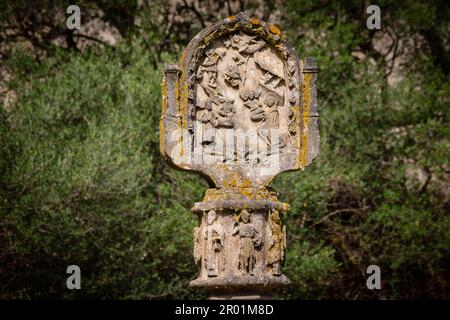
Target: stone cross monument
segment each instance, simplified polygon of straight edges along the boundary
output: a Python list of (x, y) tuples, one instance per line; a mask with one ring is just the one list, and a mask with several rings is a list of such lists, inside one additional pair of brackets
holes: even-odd
[(190, 282), (190, 286), (207, 289), (211, 298), (257, 298), (270, 297), (271, 289), (288, 284), (289, 280), (282, 272), (286, 246), (286, 232), (282, 217), (288, 211), (289, 205), (278, 201), (276, 192), (267, 186), (276, 175), (282, 172), (303, 169), (311, 163), (318, 153), (319, 145), (318, 116), (315, 81), (318, 70), (313, 58), (307, 57), (299, 60), (284, 34), (275, 26), (241, 13), (207, 27), (195, 36), (184, 51), (178, 64), (165, 65), (162, 86), (162, 115), (160, 121), (160, 147), (163, 157), (177, 169), (197, 172), (207, 180), (210, 186), (201, 202), (196, 202), (192, 210), (198, 217), (199, 225), (194, 230), (194, 260), (198, 268), (198, 278)]

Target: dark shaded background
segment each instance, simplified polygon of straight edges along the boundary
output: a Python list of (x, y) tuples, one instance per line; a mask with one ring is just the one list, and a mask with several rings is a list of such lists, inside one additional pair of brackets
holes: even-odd
[[(197, 220), (189, 211), (194, 202), (200, 200), (207, 185), (200, 177), (174, 171), (166, 165), (159, 155), (158, 121), (160, 113), (161, 71), (165, 62), (175, 62), (191, 38), (204, 27), (239, 11), (278, 25), (288, 36), (298, 55), (315, 57), (320, 68), (317, 84), (321, 118), (321, 151), (315, 163), (304, 171), (280, 175), (273, 184), (283, 201), (293, 205), (287, 216), (288, 246), (285, 271), (294, 285), (277, 293), (282, 299), (450, 299), (449, 138), (449, 51), (450, 11), (446, 1), (272, 1), (201, 1), (185, 0), (163, 1), (7, 1), (0, 4), (0, 299), (68, 298), (87, 299), (201, 298), (202, 294), (187, 288), (187, 282), (195, 277), (191, 232)], [(66, 287), (66, 267), (71, 264), (80, 265), (82, 272), (82, 290), (69, 291)], [(366, 286), (366, 269), (372, 263), (381, 267), (383, 289), (370, 291)], [(81, 30), (70, 31), (66, 27), (65, 9), (71, 3), (81, 7)], [(366, 8), (371, 3), (381, 7), (382, 30), (366, 29)]]

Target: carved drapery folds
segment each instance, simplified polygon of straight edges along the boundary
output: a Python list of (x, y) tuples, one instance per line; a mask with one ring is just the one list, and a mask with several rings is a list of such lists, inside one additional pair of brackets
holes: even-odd
[(266, 185), (278, 174), (285, 171), (303, 169), (313, 161), (317, 154), (319, 145), (318, 114), (315, 83), (317, 67), (312, 57), (299, 60), (284, 34), (275, 26), (241, 13), (223, 20), (201, 31), (185, 49), (178, 65), (166, 65), (163, 77), (163, 110), (160, 122), (161, 153), (168, 162), (179, 169), (195, 171), (207, 179), (212, 189), (208, 190), (203, 201), (195, 204), (193, 210), (199, 217), (200, 225), (194, 231), (194, 258), (199, 270), (199, 276), (190, 285), (220, 288), (224, 286), (264, 286), (269, 287), (289, 283), (281, 271), (286, 244), (282, 215), (287, 211), (287, 204), (279, 203), (274, 192), (266, 190)]

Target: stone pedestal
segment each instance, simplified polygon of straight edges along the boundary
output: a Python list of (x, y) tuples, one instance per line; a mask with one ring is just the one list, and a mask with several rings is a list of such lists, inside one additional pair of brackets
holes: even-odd
[(273, 288), (289, 284), (288, 278), (282, 274), (286, 244), (286, 231), (281, 218), (288, 211), (288, 205), (278, 201), (276, 193), (265, 188), (221, 188), (207, 190), (204, 197), (203, 201), (195, 204), (192, 210), (198, 217), (199, 225), (194, 231), (194, 258), (198, 267), (198, 278), (190, 282), (190, 286), (205, 288), (212, 297), (262, 297), (270, 297)]

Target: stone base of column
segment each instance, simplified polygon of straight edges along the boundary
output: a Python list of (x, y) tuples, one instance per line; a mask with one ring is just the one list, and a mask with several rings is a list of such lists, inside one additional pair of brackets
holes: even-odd
[(190, 282), (190, 286), (205, 289), (209, 294), (211, 299), (270, 299), (273, 288), (284, 286), (290, 283), (287, 277), (282, 274), (281, 268), (283, 264), (286, 244), (285, 233), (281, 217), (288, 209), (288, 204), (278, 202), (276, 192), (263, 188), (231, 188), (229, 189), (209, 189), (205, 194), (203, 201), (195, 204), (192, 210), (199, 218), (199, 225), (194, 231), (194, 257), (198, 267), (198, 278)]

